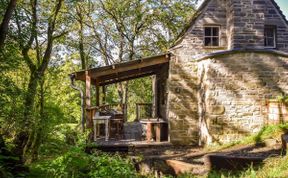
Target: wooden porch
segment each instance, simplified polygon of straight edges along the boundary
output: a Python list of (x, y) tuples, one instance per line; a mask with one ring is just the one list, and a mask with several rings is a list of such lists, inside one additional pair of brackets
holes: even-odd
[[(163, 143), (168, 141), (168, 124), (166, 114), (166, 107), (167, 97), (165, 89), (166, 89), (166, 81), (168, 77), (168, 72), (170, 56), (166, 54), (162, 55), (126, 62), (113, 65), (89, 69), (90, 70), (81, 71), (70, 74), (77, 80), (84, 81), (86, 85), (85, 107), (86, 115), (86, 128), (92, 129), (93, 135), (93, 139), (98, 145), (147, 145), (155, 143), (157, 144)], [(135, 103), (136, 107), (137, 118), (135, 123), (127, 123), (127, 106), (122, 103), (116, 104), (110, 104), (106, 103), (106, 93), (105, 86), (121, 82), (144, 77), (153, 75), (153, 103)], [(91, 101), (92, 87), (94, 84), (96, 100), (92, 105)], [(145, 114), (150, 116), (143, 116), (143, 107), (151, 109)], [(134, 127), (142, 128), (137, 130)], [(102, 97), (100, 98), (100, 93)]]

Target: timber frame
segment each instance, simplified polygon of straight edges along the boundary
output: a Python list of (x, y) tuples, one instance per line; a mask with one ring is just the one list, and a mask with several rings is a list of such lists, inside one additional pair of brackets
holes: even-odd
[[(77, 80), (84, 81), (86, 85), (86, 95), (85, 99), (86, 107), (86, 127), (91, 129), (92, 123), (91, 108), (96, 108), (100, 106), (100, 87), (104, 87), (102, 91), (105, 97), (105, 86), (108, 85), (121, 82), (144, 77), (154, 75), (156, 76), (153, 82), (154, 102), (154, 109), (157, 116), (161, 115), (156, 113), (164, 113), (157, 106), (161, 104), (160, 100), (163, 100), (161, 96), (157, 97), (157, 93), (162, 92), (163, 87), (161, 88), (163, 84), (163, 80), (168, 77), (168, 70), (169, 66), (170, 54), (164, 54), (140, 59), (139, 59), (107, 66), (100, 67), (79, 71), (69, 75), (72, 76)], [(96, 89), (96, 105), (92, 106), (91, 103), (91, 86), (94, 85)], [(163, 71), (166, 71), (167, 76), (163, 77)], [(161, 80), (162, 84), (154, 84)]]

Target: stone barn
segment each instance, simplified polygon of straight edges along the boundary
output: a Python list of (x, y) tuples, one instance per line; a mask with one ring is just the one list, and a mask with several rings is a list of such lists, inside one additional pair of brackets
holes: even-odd
[[(171, 55), (168, 84), (168, 118), (170, 125), (170, 142), (183, 144), (216, 142), (223, 143), (237, 140), (245, 135), (257, 132), (267, 123), (269, 112), (267, 100), (288, 94), (288, 22), (275, 1), (271, 0), (206, 0), (199, 9), (188, 28), (183, 33), (174, 46), (170, 49)], [(285, 114), (277, 113), (283, 117), (288, 118)]]
[(154, 82), (154, 109), (155, 117), (160, 118), (168, 124), (168, 142), (181, 145), (188, 145), (218, 143), (225, 143), (241, 139), (242, 137), (259, 131), (266, 124), (283, 122), (288, 121), (287, 107), (274, 99), (288, 94), (288, 22), (278, 6), (273, 0), (205, 0), (192, 19), (190, 23), (167, 54), (98, 68), (91, 69), (74, 73), (76, 80), (86, 81), (86, 89), (87, 127), (92, 127), (91, 105), (90, 96), (90, 85), (96, 85), (97, 105), (99, 107), (99, 86), (101, 86), (150, 75), (156, 75)]

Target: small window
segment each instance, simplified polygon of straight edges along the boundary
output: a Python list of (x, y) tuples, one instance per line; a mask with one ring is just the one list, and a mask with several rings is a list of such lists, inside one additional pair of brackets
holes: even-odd
[(264, 41), (264, 45), (265, 47), (274, 48), (276, 47), (276, 27), (274, 26), (265, 26), (264, 33), (264, 37), (265, 37)]
[(204, 32), (205, 37), (204, 38), (204, 45), (208, 47), (215, 47), (220, 46), (219, 41), (219, 35), (220, 27), (205, 27)]

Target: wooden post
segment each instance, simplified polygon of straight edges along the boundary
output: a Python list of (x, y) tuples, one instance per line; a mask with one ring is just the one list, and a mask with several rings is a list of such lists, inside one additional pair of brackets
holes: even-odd
[(160, 142), (161, 140), (161, 123), (157, 123), (156, 126), (156, 142)]
[(140, 113), (139, 106), (136, 102), (136, 120), (139, 121), (140, 119), (140, 114), (139, 111)]
[(106, 86), (102, 86), (102, 94), (103, 92), (102, 104), (105, 105), (106, 103)]
[(152, 113), (152, 117), (155, 118), (157, 117), (157, 103), (158, 105), (157, 98), (157, 78), (154, 74), (154, 76), (152, 76), (152, 86), (153, 98)]
[(99, 87), (99, 83), (96, 79), (96, 106), (100, 106), (100, 94)]
[(146, 133), (146, 138), (147, 142), (150, 142), (152, 137), (152, 123), (151, 122), (147, 122), (147, 126), (146, 130), (147, 128)]
[[(86, 109), (91, 107), (91, 78), (88, 71), (85, 71), (85, 75), (86, 87), (86, 96), (85, 100), (86, 102)], [(92, 128), (93, 123), (91, 114), (91, 110), (86, 110), (86, 127), (88, 128)]]

